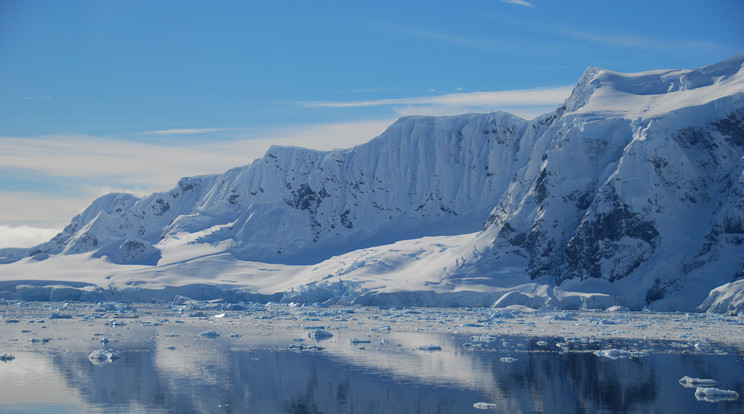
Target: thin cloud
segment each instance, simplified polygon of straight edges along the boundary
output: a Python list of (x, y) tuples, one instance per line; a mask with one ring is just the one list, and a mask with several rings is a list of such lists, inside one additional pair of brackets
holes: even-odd
[(478, 38), (469, 37), (446, 33), (410, 28), (396, 28), (387, 30), (416, 38), (428, 40), (459, 47), (490, 51), (499, 51), (511, 46), (508, 42), (493, 40), (485, 40)]
[(142, 195), (173, 188), (181, 177), (224, 172), (231, 168), (249, 164), (266, 153), (272, 145), (297, 146), (321, 150), (346, 148), (366, 142), (380, 134), (393, 120), (392, 116), (386, 119), (346, 123), (305, 125), (284, 128), (261, 134), (256, 131), (244, 137), (174, 145), (128, 141), (116, 138), (81, 135), (59, 135), (34, 138), (0, 137), (0, 169), (29, 172), (42, 181), (47, 176), (52, 183), (63, 176), (66, 184), (65, 192), (1, 192), (0, 215), (3, 224), (33, 224), (43, 226), (56, 226), (60, 223), (66, 223), (99, 196), (109, 191), (126, 192)]
[(0, 248), (13, 247), (26, 248), (34, 246), (49, 240), (59, 232), (59, 229), (54, 229), (34, 227), (26, 225), (18, 226), (14, 226), (0, 225)]
[(558, 87), (502, 91), (455, 93), (425, 97), (395, 98), (359, 101), (324, 101), (298, 102), (298, 104), (308, 107), (340, 108), (409, 105), (431, 105), (455, 107), (493, 107), (506, 105), (511, 106), (534, 106), (557, 105), (563, 102), (569, 95), (574, 86), (562, 86)]
[(149, 135), (184, 135), (203, 134), (221, 132), (233, 131), (242, 130), (241, 128), (204, 128), (200, 129), (173, 129), (161, 130), (147, 131), (142, 134)]
[(534, 8), (534, 5), (526, 1), (522, 0), (501, 0), (501, 2), (511, 4), (523, 6), (527, 7)]

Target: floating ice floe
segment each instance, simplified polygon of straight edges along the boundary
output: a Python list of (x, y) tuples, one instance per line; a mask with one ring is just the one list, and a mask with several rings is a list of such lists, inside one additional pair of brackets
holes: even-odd
[(501, 360), (499, 361), (507, 363), (512, 363), (518, 361), (518, 359), (511, 357), (503, 357), (499, 359)]
[(536, 342), (536, 345), (539, 346), (543, 347), (548, 345), (548, 343), (546, 341), (542, 340)]
[(312, 345), (307, 345), (300, 343), (294, 343), (289, 346), (290, 351), (291, 350), (296, 350), (300, 351), (304, 350), (315, 351), (319, 351), (324, 349), (323, 347)]
[(645, 357), (649, 355), (645, 352), (641, 351), (631, 351), (613, 348), (613, 349), (598, 350), (593, 353), (597, 356), (606, 357), (612, 359)]
[(430, 344), (426, 345), (423, 345), (418, 347), (417, 349), (425, 351), (440, 351), (442, 350), (441, 346), (433, 345), (434, 344)]
[(683, 376), (679, 381), (680, 384), (687, 388), (704, 387), (713, 387), (717, 385), (717, 381), (710, 379), (693, 378), (688, 376)]
[(724, 390), (716, 388), (710, 387), (697, 387), (695, 394), (696, 399), (700, 401), (713, 402), (728, 401), (732, 401), (738, 399), (739, 395), (737, 392), (729, 390)]
[(333, 337), (334, 335), (330, 332), (323, 329), (317, 328), (319, 329), (315, 329), (308, 333), (308, 337), (318, 340), (323, 339), (327, 339)]
[(497, 404), (485, 402), (478, 402), (473, 405), (474, 408), (484, 410), (494, 410), (498, 408)]
[(383, 333), (390, 333), (391, 331), (391, 327), (387, 325), (383, 325), (385, 326), (374, 327), (370, 329), (374, 332)]
[(58, 312), (52, 312), (50, 316), (50, 319), (72, 319), (72, 315)]
[(100, 364), (114, 361), (120, 359), (119, 354), (114, 352), (103, 349), (97, 349), (89, 354), (88, 358), (92, 362), (96, 364)]
[(15, 358), (13, 355), (9, 354), (3, 354), (1, 355), (0, 356), (0, 361), (4, 362), (8, 362), (14, 360)]
[(364, 344), (371, 343), (371, 340), (364, 340), (355, 338), (351, 338), (350, 340), (349, 338), (349, 344), (353, 345), (360, 344)]
[(565, 311), (564, 311), (550, 315), (544, 317), (544, 319), (550, 320), (563, 321), (572, 321), (576, 320), (575, 316)]
[(479, 335), (473, 336), (469, 339), (474, 342), (493, 342), (499, 339), (495, 336), (490, 334), (482, 334), (484, 335)]
[(216, 331), (212, 330), (206, 330), (208, 331), (201, 332), (199, 335), (199, 336), (207, 338), (215, 338), (219, 336), (219, 335)]

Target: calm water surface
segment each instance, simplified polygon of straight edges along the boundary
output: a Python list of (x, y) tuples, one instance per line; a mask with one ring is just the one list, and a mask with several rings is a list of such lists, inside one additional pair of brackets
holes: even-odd
[[(525, 413), (744, 413), (742, 399), (712, 403), (695, 399), (695, 388), (685, 388), (677, 381), (684, 376), (716, 379), (721, 389), (744, 391), (744, 359), (739, 351), (713, 346), (701, 350), (688, 343), (605, 340), (589, 341), (572, 338), (501, 336), (486, 337), (420, 332), (356, 332), (352, 330), (332, 330), (334, 337), (320, 342), (308, 337), (306, 326), (279, 335), (245, 331), (239, 336), (224, 328), (219, 337), (211, 339), (199, 336), (201, 329), (189, 326), (121, 328), (75, 323), (46, 328), (22, 322), (18, 324), (4, 324), (1, 354), (13, 354), (15, 359), (0, 363), (0, 412), (7, 413), (361, 413), (462, 413), (474, 412)], [(615, 359), (594, 355), (596, 350), (613, 348), (645, 352), (645, 356)], [(89, 352), (99, 348), (114, 350), (121, 358), (97, 364), (88, 359)], [(289, 350), (289, 344), (324, 347), (320, 350)], [(442, 350), (423, 350), (418, 347), (435, 343)], [(477, 402), (491, 403), (487, 411), (473, 406)]]

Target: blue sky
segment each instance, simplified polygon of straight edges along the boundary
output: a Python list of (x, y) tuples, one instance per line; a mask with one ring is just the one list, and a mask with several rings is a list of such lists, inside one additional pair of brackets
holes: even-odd
[(0, 1), (0, 197), (0, 246), (31, 243), (35, 233), (43, 238), (66, 223), (96, 197), (108, 191), (128, 191), (142, 194), (170, 189), (180, 176), (222, 172), (233, 166), (248, 164), (273, 144), (298, 145), (322, 149), (353, 146), (373, 138), (398, 117), (413, 114), (437, 115), (503, 110), (528, 118), (550, 111), (562, 101), (588, 65), (624, 72), (669, 68), (695, 68), (744, 52), (744, 1), (576, 1), (568, 0), (376, 1), (372, 2), (324, 1), (222, 2), (170, 1)]

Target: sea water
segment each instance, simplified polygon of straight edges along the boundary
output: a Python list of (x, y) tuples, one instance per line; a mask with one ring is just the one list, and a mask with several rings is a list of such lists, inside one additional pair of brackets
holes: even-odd
[[(555, 335), (565, 330), (561, 325), (549, 335), (512, 333), (510, 327), (533, 324), (537, 330), (545, 315), (524, 316), (514, 321), (495, 324), (475, 315), (475, 322), (463, 323), (468, 316), (483, 310), (383, 310), (371, 308), (305, 309), (282, 306), (235, 311), (186, 309), (170, 306), (152, 306), (144, 310), (96, 312), (91, 305), (27, 304), (4, 307), (0, 325), (0, 355), (13, 356), (0, 363), (0, 412), (39, 413), (349, 413), (456, 413), (479, 412), (567, 413), (662, 412), (685, 413), (741, 413), (744, 409), (741, 398), (700, 398), (696, 388), (679, 382), (684, 377), (715, 380), (715, 388), (741, 394), (744, 387), (744, 361), (741, 349), (714, 341), (625, 338), (584, 335)], [(577, 314), (576, 324), (598, 314)], [(116, 357), (96, 358), (97, 349)]]

